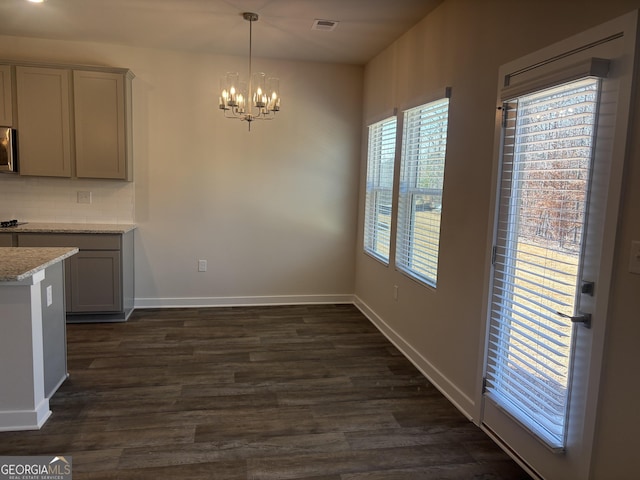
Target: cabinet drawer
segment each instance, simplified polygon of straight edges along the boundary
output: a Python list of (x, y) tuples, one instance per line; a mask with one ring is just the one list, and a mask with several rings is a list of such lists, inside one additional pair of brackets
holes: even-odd
[(12, 247), (13, 245), (13, 235), (9, 233), (0, 233), (0, 247)]
[(121, 247), (121, 235), (117, 234), (40, 234), (36, 233), (32, 234), (25, 233), (23, 234), (18, 234), (18, 246), (23, 247), (76, 247), (80, 250), (119, 250)]

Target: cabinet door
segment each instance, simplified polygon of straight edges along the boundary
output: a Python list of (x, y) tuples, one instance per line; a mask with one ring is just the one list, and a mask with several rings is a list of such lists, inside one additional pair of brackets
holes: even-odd
[(71, 177), (71, 157), (69, 71), (62, 69), (31, 67), (16, 67), (18, 138), (20, 154), (20, 175), (29, 175)]
[(11, 67), (8, 65), (0, 65), (0, 126), (13, 127), (12, 100)]
[(76, 163), (76, 176), (80, 178), (100, 178), (127, 179), (127, 139), (125, 109), (125, 79), (123, 74), (91, 71), (74, 71), (74, 100)]
[(69, 272), (71, 285), (70, 298), (71, 304), (67, 306), (67, 311), (72, 313), (93, 312), (117, 312), (122, 310), (121, 279), (121, 257), (119, 251), (81, 251), (69, 259)]

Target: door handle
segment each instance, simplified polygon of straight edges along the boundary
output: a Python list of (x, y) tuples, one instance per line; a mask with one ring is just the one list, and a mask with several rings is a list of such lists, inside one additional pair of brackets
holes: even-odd
[(589, 313), (585, 313), (579, 312), (578, 316), (572, 316), (564, 314), (560, 312), (555, 312), (561, 317), (570, 319), (574, 323), (581, 323), (587, 328), (591, 328), (591, 321), (592, 315)]

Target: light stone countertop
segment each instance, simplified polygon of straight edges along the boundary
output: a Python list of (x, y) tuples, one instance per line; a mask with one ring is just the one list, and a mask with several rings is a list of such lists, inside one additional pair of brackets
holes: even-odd
[(77, 253), (79, 249), (68, 247), (4, 247), (0, 249), (0, 282), (21, 281), (30, 277), (42, 270)]
[(74, 233), (103, 234), (123, 234), (128, 232), (137, 228), (135, 224), (108, 224), (76, 223), (38, 223), (34, 222), (7, 228), (0, 228), (0, 233)]

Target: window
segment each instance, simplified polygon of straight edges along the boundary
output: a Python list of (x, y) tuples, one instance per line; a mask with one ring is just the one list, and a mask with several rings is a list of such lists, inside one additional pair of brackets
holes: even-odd
[(445, 98), (405, 111), (404, 115), (402, 153), (401, 157), (397, 244), (396, 249), (396, 264), (400, 270), (421, 281), (435, 287), (437, 280), (437, 275), (442, 197), (447, 135), (449, 99)]
[(396, 136), (396, 117), (373, 124), (369, 128), (366, 193), (365, 204), (364, 250), (385, 263), (389, 263), (392, 200)]

